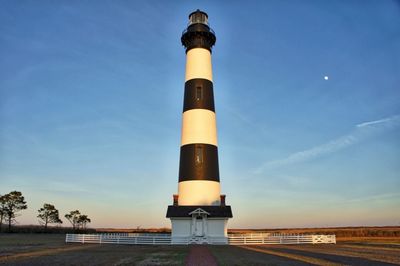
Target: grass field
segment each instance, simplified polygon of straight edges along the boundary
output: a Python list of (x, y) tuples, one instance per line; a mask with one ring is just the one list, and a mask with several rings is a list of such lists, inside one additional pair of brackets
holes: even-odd
[[(0, 234), (0, 264), (5, 265), (184, 265), (191, 246), (139, 246), (83, 244), (64, 244), (65, 234)], [(353, 265), (400, 265), (400, 238), (384, 238), (351, 238), (342, 240), (336, 245), (263, 245), (237, 247), (239, 246), (208, 246), (219, 265)]]

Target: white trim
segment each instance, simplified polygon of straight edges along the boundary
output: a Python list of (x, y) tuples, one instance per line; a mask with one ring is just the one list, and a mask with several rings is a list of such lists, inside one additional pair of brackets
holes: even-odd
[(206, 215), (210, 215), (210, 213), (209, 213), (204, 210), (200, 208), (198, 208), (193, 211), (188, 214), (190, 215), (194, 215), (198, 214), (196, 215), (201, 215), (205, 214)]

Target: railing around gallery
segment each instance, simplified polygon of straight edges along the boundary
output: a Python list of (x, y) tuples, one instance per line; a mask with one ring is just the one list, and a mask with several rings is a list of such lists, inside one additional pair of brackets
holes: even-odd
[[(205, 243), (201, 241), (200, 242), (192, 241), (195, 239), (188, 237), (176, 237), (172, 238), (170, 234), (154, 234), (120, 233), (106, 233), (102, 234), (66, 234), (66, 243), (87, 243), (110, 244), (152, 245), (185, 245), (195, 243)], [(270, 244), (336, 244), (336, 239), (335, 235), (293, 235), (261, 233), (255, 234), (231, 234), (226, 238), (222, 237), (206, 237), (207, 244), (251, 245)]]

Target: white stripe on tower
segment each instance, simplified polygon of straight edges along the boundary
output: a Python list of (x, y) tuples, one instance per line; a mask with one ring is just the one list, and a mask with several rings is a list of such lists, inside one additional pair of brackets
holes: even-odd
[(181, 146), (188, 144), (200, 143), (209, 144), (217, 146), (217, 141), (216, 120), (215, 113), (212, 111), (204, 109), (191, 109), (183, 113), (182, 126), (182, 131)]
[(188, 51), (186, 55), (186, 70), (185, 81), (198, 78), (206, 79), (212, 81), (212, 72), (211, 53), (209, 50), (202, 48), (193, 48)]
[(193, 181), (187, 181), (179, 182), (178, 189), (179, 198), (178, 199), (178, 205), (220, 205), (220, 182), (201, 180), (195, 180)]

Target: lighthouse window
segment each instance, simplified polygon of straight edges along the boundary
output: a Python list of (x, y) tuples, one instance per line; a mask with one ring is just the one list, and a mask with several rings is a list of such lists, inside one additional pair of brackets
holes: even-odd
[(196, 164), (202, 164), (203, 162), (203, 150), (201, 146), (197, 146), (196, 149), (195, 160)]
[(202, 87), (196, 87), (196, 100), (198, 101), (202, 99)]

